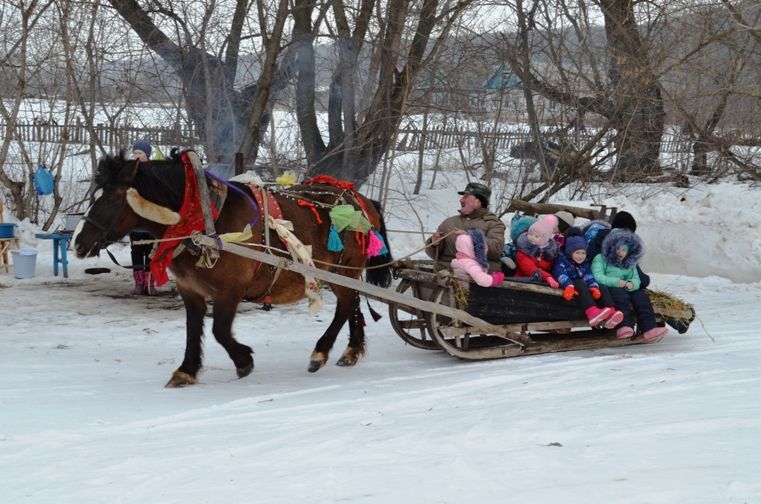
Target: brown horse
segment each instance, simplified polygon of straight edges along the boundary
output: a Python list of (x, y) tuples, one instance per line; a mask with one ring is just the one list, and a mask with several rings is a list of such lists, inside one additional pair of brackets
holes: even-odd
[[(200, 266), (197, 251), (190, 245), (171, 260), (169, 266), (186, 309), (186, 348), (183, 362), (174, 372), (166, 386), (173, 387), (196, 383), (198, 373), (202, 367), (202, 343), (204, 319), (208, 299), (213, 303), (213, 334), (234, 362), (239, 377), (250, 375), (254, 366), (251, 347), (237, 342), (230, 331), (240, 300), (269, 301), (274, 304), (295, 302), (305, 297), (305, 280), (302, 275), (285, 269), (280, 269), (222, 250), (212, 268)], [(79, 224), (72, 242), (79, 258), (97, 255), (101, 249), (136, 229), (146, 230), (156, 237), (164, 237), (166, 231), (178, 220), (165, 219), (166, 214), (180, 216), (187, 199), (184, 194), (191, 191), (187, 162), (176, 155), (165, 161), (142, 162), (125, 160), (122, 153), (114, 157), (108, 156), (100, 161), (95, 179), (96, 199)], [(390, 253), (369, 258), (366, 249), (368, 234), (347, 230), (341, 233), (343, 251), (331, 252), (327, 246), (331, 228), (330, 210), (337, 204), (350, 204), (360, 211), (387, 243), (384, 223), (376, 203), (364, 197), (345, 184), (311, 183), (270, 191), (282, 212), (282, 219), (293, 222), (295, 235), (306, 245), (310, 245), (316, 267), (356, 279), (365, 269), (367, 282), (386, 287), (390, 284)], [(338, 302), (333, 320), (317, 342), (310, 358), (309, 371), (314, 373), (323, 366), (340, 330), (348, 319), (350, 327), (349, 344), (337, 364), (343, 366), (355, 365), (364, 353), (364, 331), (357, 290), (330, 284)], [(269, 243), (273, 248), (286, 249), (276, 233), (269, 228), (269, 240), (265, 240), (263, 224), (266, 216), (245, 184), (231, 183), (215, 222), (216, 233), (241, 232), (249, 223), (254, 236), (245, 241), (256, 244)], [(272, 198), (267, 211), (273, 212)], [(178, 225), (188, 220), (185, 214)], [(287, 255), (276, 250), (274, 254)]]

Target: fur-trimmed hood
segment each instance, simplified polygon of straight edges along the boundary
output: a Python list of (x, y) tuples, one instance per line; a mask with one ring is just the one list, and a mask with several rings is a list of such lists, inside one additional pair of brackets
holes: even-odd
[(474, 229), (467, 230), (467, 233), (457, 236), (456, 241), (456, 247), (457, 251), (456, 258), (461, 260), (466, 259), (475, 261), (478, 265), (487, 270), (489, 265), (486, 255), (487, 247), (484, 233), (479, 229)]
[[(625, 229), (612, 229), (603, 241), (601, 252), (606, 262), (614, 266), (627, 270), (637, 265), (639, 261), (643, 256), (645, 252), (644, 245), (639, 237), (632, 232)], [(616, 254), (616, 248), (622, 243), (628, 246), (629, 252), (627, 256), (621, 261)]]
[(549, 260), (553, 260), (557, 255), (558, 249), (557, 244), (554, 239), (550, 239), (548, 243), (545, 247), (541, 248), (531, 243), (528, 238), (528, 233), (525, 232), (520, 235), (516, 241), (516, 249), (532, 257), (537, 258), (542, 256)]

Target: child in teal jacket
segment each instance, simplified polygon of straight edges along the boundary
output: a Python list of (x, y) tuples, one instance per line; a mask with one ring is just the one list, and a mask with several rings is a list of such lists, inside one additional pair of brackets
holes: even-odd
[(637, 264), (644, 254), (644, 247), (639, 237), (630, 231), (622, 229), (613, 229), (603, 241), (601, 253), (595, 257), (592, 263), (592, 272), (597, 282), (609, 288), (616, 308), (622, 312), (624, 317), (617, 330), (617, 337), (623, 339), (634, 336), (635, 313), (638, 330), (647, 342), (658, 340), (668, 332), (666, 328), (657, 326), (652, 304), (647, 294), (641, 287), (641, 282), (637, 270)]

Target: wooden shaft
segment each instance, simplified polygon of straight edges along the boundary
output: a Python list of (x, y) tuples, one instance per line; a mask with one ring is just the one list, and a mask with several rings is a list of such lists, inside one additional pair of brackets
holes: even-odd
[[(327, 271), (313, 268), (286, 258), (253, 250), (244, 246), (232, 243), (224, 243), (222, 250), (231, 253), (275, 266), (281, 266), (291, 271), (302, 274), (308, 274), (326, 282), (353, 289), (381, 300), (388, 302), (394, 302), (413, 307), (425, 312), (435, 313), (447, 317), (455, 319), (493, 334), (504, 336), (517, 340), (524, 344), (528, 344), (532, 341), (527, 336), (514, 334), (508, 331), (503, 327), (489, 323), (462, 310), (400, 294), (389, 288), (383, 288), (355, 279)], [(198, 244), (215, 248), (217, 244), (216, 240), (207, 236), (199, 235), (195, 240)]]

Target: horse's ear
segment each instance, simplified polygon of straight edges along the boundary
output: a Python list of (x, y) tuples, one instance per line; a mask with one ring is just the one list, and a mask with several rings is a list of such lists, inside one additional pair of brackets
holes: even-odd
[(134, 180), (140, 163), (138, 160), (125, 160), (122, 158), (120, 162), (121, 164), (118, 175), (118, 181), (120, 185), (132, 186)]

